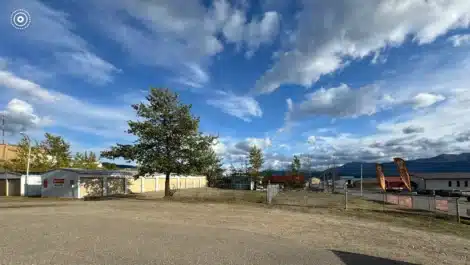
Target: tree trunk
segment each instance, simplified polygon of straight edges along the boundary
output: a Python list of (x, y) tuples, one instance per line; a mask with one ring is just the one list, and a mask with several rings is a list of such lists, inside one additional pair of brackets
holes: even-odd
[(172, 196), (170, 194), (170, 173), (166, 173), (165, 184), (165, 195), (163, 196), (168, 197)]

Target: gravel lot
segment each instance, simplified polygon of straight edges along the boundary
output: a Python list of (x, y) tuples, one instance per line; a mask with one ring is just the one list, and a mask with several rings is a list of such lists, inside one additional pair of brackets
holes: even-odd
[[(162, 201), (124, 199), (105, 201), (60, 201), (36, 199), (12, 202), (0, 200), (0, 225), (2, 233), (0, 240), (0, 264), (10, 265), (17, 264), (176, 264), (311, 264), (320, 264), (410, 264), (406, 263), (394, 263), (390, 260), (404, 261), (417, 264), (470, 264), (470, 240), (454, 236), (396, 227), (384, 223), (326, 214), (305, 213), (263, 208), (247, 205), (215, 203), (189, 203)], [(373, 258), (369, 256), (381, 257), (386, 259)]]

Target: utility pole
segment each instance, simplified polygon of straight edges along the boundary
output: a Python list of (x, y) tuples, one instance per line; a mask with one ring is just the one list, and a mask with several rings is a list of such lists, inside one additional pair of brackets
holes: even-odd
[(360, 192), (362, 198), (363, 195), (363, 165), (361, 162), (361, 168), (360, 183)]
[(332, 180), (332, 191), (333, 193), (337, 190), (335, 188), (336, 172), (336, 164), (334, 159), (333, 161), (333, 165)]
[(28, 181), (30, 165), (31, 149), (31, 140), (29, 136), (25, 133), (24, 132), (20, 132), (21, 135), (27, 140), (28, 144), (28, 151), (27, 164), (26, 171), (25, 188), (25, 195), (28, 196)]
[(5, 144), (5, 114), (3, 114), (1, 115), (2, 119), (2, 144)]

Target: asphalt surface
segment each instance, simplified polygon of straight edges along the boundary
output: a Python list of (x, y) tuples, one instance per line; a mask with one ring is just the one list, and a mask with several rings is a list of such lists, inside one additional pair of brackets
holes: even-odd
[(129, 212), (118, 210), (111, 212), (100, 209), (99, 204), (91, 207), (64, 204), (64, 205), (39, 206), (23, 208), (0, 207), (0, 265), (81, 264), (85, 265), (104, 264), (137, 265), (150, 264), (205, 264), (242, 264), (273, 265), (277, 264), (306, 265), (328, 264), (335, 265), (375, 264), (379, 265), (398, 264), (410, 264), (346, 252), (323, 249), (313, 249), (295, 240), (230, 229), (193, 226), (189, 220), (186, 224), (166, 224), (157, 222), (154, 217), (150, 218), (139, 214), (129, 217)]

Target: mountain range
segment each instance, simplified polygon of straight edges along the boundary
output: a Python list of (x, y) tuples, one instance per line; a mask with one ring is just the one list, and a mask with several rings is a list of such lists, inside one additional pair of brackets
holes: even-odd
[[(458, 172), (470, 172), (470, 153), (463, 153), (459, 154), (443, 154), (433, 157), (406, 161), (406, 165), (410, 174), (417, 173)], [(363, 177), (366, 178), (376, 177), (376, 163), (356, 162), (350, 162), (336, 168), (336, 174), (339, 176), (351, 176), (360, 177), (361, 171), (361, 163), (363, 168)], [(382, 163), (385, 176), (399, 176), (399, 174), (396, 166), (393, 161), (386, 163)], [(304, 176), (315, 176), (320, 175), (324, 172), (312, 172), (306, 173), (305, 171)], [(120, 169), (130, 169), (135, 168), (135, 166), (125, 165), (115, 165)], [(287, 173), (284, 171), (273, 171), (272, 175), (283, 175)]]
[[(406, 161), (406, 165), (410, 174), (417, 173), (426, 173), (449, 172), (470, 172), (470, 153), (463, 153), (461, 154), (443, 154), (433, 157)], [(376, 176), (376, 163), (371, 163), (351, 162), (336, 168), (337, 175), (344, 176), (352, 176), (359, 177), (361, 173), (361, 163), (363, 168), (363, 177), (367, 178)], [(387, 163), (383, 163), (384, 175), (387, 176), (399, 176), (397, 168), (393, 161)]]

